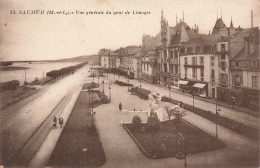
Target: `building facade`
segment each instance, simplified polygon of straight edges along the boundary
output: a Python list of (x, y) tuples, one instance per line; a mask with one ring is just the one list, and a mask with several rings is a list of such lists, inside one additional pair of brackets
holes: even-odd
[(259, 39), (259, 28), (251, 28), (244, 32), (244, 37), (241, 33), (241, 40), (244, 41), (244, 46), (234, 57), (230, 59), (230, 80), (229, 84), (225, 87), (218, 87), (219, 97), (220, 101), (223, 101), (233, 105), (236, 105), (245, 107), (250, 108), (254, 110), (259, 110), (259, 100), (260, 90), (259, 86), (260, 80), (260, 68)]

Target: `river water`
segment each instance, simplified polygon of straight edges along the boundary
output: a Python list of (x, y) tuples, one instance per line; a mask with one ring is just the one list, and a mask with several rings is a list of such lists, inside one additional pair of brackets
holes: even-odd
[(39, 79), (46, 77), (46, 73), (52, 70), (57, 70), (66, 67), (78, 64), (81, 62), (41, 62), (39, 63), (31, 63), (33, 64), (25, 63), (15, 63), (12, 65), (10, 66), (19, 67), (27, 67), (30, 69), (23, 70), (5, 71), (0, 71), (0, 82), (3, 82), (13, 80), (18, 80), (20, 81), (20, 85), (23, 85), (25, 80), (25, 73), (26, 75), (26, 81), (29, 82), (33, 81), (36, 77)]

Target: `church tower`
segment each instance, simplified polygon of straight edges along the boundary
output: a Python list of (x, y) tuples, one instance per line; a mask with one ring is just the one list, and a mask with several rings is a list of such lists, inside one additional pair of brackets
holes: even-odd
[(161, 40), (162, 46), (167, 46), (168, 38), (167, 39), (168, 31), (168, 21), (167, 23), (163, 15), (163, 10), (161, 13)]
[(235, 34), (235, 29), (233, 25), (232, 18), (231, 16), (231, 21), (229, 29), (229, 36), (231, 36)]

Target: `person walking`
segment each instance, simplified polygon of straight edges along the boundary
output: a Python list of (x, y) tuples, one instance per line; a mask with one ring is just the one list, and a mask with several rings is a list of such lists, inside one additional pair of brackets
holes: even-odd
[(53, 128), (56, 128), (57, 124), (57, 120), (56, 116), (54, 116), (53, 121)]
[(122, 108), (122, 105), (120, 101), (119, 105), (119, 109), (121, 112)]
[(61, 117), (59, 117), (59, 123), (62, 129), (63, 122), (63, 118)]

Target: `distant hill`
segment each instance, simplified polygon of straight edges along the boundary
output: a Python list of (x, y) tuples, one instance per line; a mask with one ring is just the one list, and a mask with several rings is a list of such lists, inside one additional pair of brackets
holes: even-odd
[(93, 59), (93, 57), (97, 56), (95, 55), (82, 55), (84, 56), (72, 57), (74, 58), (69, 58), (57, 60), (54, 61), (70, 62), (85, 62), (91, 60), (89, 59)]
[(82, 55), (84, 56), (79, 56), (75, 57), (62, 59), (52, 60), (34, 60), (18, 61), (0, 61), (0, 65), (2, 66), (11, 64), (15, 62), (25, 62), (29, 63), (34, 62), (89, 62), (94, 61), (94, 62), (98, 61), (98, 59), (97, 55)]

